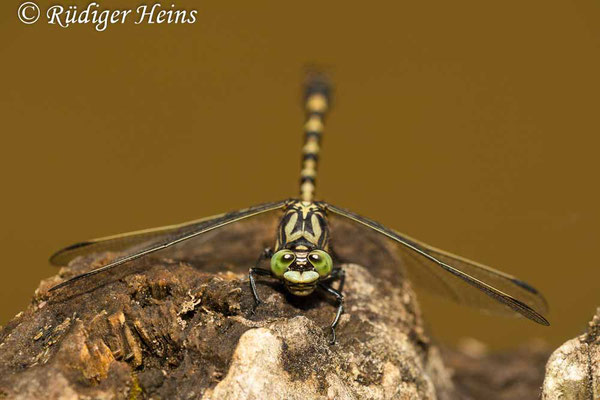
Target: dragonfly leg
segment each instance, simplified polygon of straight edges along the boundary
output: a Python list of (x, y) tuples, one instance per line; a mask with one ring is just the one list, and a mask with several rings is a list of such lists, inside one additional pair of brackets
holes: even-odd
[(272, 257), (272, 250), (267, 247), (261, 254), (257, 260), (254, 267), (250, 268), (249, 273), (249, 278), (251, 290), (255, 301), (254, 307), (252, 311), (254, 314), (256, 307), (262, 303), (258, 294), (256, 287), (255, 276), (259, 275), (262, 276), (271, 276), (271, 271), (259, 267), (260, 263), (265, 259)]
[(254, 267), (250, 269), (249, 274), (249, 279), (252, 293), (255, 300), (255, 305), (257, 306), (262, 302), (259, 297), (257, 292), (255, 280), (255, 276), (259, 275), (260, 276), (271, 276), (271, 271), (264, 269)]
[(329, 277), (322, 281), (323, 283), (328, 282), (332, 282), (336, 280), (340, 281), (339, 282), (337, 290), (338, 292), (342, 292), (343, 290), (344, 285), (345, 281), (345, 270), (341, 268), (337, 268), (339, 269), (334, 269), (331, 273)]
[(345, 270), (341, 268), (340, 268), (333, 271), (332, 270), (332, 275), (336, 276), (335, 277), (334, 279), (338, 279), (339, 280), (339, 284), (337, 290), (339, 293), (343, 292), (343, 289), (346, 275), (345, 274)]
[[(337, 311), (334, 319), (330, 327), (331, 329), (332, 338), (330, 342), (331, 345), (335, 344), (336, 340), (336, 334), (335, 329), (343, 312), (344, 308), (344, 297), (341, 291), (335, 289), (322, 283), (319, 283), (320, 288), (332, 295), (335, 296), (337, 303)], [(343, 286), (344, 276), (341, 272), (340, 281), (340, 286)]]

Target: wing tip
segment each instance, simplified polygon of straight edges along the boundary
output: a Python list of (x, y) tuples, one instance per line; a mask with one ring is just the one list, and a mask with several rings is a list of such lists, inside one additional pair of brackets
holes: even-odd
[(550, 322), (544, 317), (538, 313), (536, 313), (536, 317), (534, 320), (534, 321), (543, 326), (551, 326)]
[(544, 296), (535, 288), (527, 283), (519, 279), (513, 277), (511, 280), (514, 284), (524, 289), (532, 294), (536, 296), (541, 300), (543, 308), (543, 312), (547, 312), (549, 307), (548, 303)]
[[(511, 298), (514, 303), (516, 303), (517, 307), (513, 309), (532, 321), (544, 326), (550, 326), (550, 322), (539, 312), (534, 309), (530, 306), (517, 299)], [(507, 305), (511, 305), (507, 303)]]
[(66, 280), (62, 282), (53, 286), (49, 289), (48, 290), (49, 293), (56, 291), (61, 288), (67, 285), (69, 281), (70, 280)]
[(52, 265), (57, 266), (62, 266), (68, 264), (69, 259), (62, 259), (61, 257), (67, 252), (81, 248), (89, 245), (94, 242), (88, 241), (84, 241), (82, 242), (78, 242), (63, 248), (59, 250), (50, 256), (49, 261)]

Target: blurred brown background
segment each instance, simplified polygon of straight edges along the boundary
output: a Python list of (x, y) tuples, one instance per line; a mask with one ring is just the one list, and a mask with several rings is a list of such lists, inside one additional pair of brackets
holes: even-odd
[[(62, 28), (47, 25), (44, 19), (27, 26), (17, 20), (18, 0), (0, 4), (1, 114), (1, 209), (0, 249), (3, 255), (0, 324), (4, 324), (25, 307), (40, 280), (58, 272), (46, 262), (48, 255), (59, 247), (81, 239), (183, 221), (297, 194), (302, 121), (299, 94), (304, 64), (315, 63), (328, 66), (337, 86), (334, 109), (328, 121), (317, 190), (319, 197), (373, 218), (434, 245), (498, 267), (535, 285), (549, 298), (551, 328), (540, 327), (528, 321), (491, 317), (435, 299), (423, 298), (424, 312), (435, 335), (448, 343), (468, 334), (497, 346), (510, 346), (532, 337), (543, 337), (555, 345), (581, 332), (600, 301), (598, 166), (600, 69), (600, 4), (597, 0), (388, 2), (174, 1), (175, 6), (199, 11), (194, 25), (134, 25), (133, 20), (98, 33), (89, 25)], [(102, 7), (136, 8), (138, 1), (101, 1)], [(51, 3), (38, 1), (43, 11)]]

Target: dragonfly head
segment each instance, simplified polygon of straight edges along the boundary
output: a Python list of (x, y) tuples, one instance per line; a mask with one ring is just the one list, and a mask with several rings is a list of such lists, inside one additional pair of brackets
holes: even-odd
[(326, 252), (320, 249), (308, 250), (299, 250), (283, 249), (276, 252), (271, 259), (271, 270), (274, 275), (282, 280), (290, 293), (299, 296), (304, 296), (308, 295), (314, 291), (319, 280), (328, 277), (331, 273), (333, 266), (333, 262), (331, 256)]

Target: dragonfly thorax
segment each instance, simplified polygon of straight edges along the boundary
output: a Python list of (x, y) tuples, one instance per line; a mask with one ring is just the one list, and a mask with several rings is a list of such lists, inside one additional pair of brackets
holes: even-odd
[(284, 214), (279, 224), (276, 243), (275, 247), (275, 251), (286, 248), (301, 251), (308, 251), (317, 248), (327, 251), (329, 246), (329, 230), (324, 206), (316, 202), (294, 201), (288, 204), (284, 211)]

